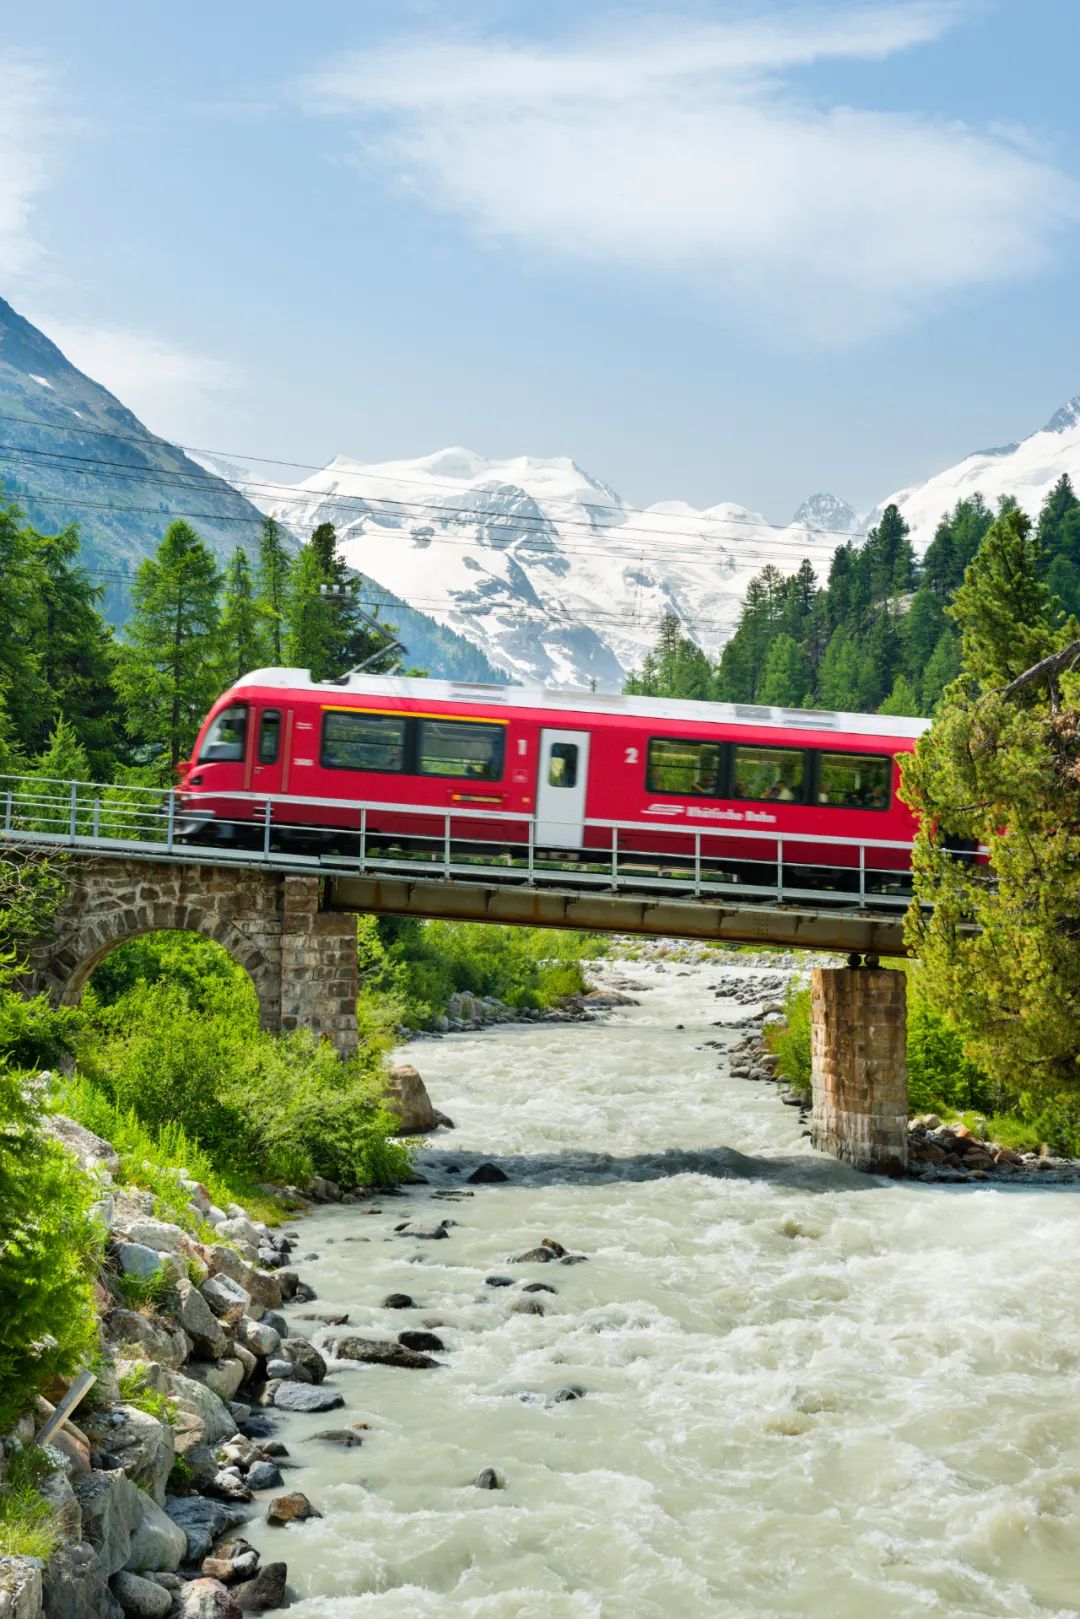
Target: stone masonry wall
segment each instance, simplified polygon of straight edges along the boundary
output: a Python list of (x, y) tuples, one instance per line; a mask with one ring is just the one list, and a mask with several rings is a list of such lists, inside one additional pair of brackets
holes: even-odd
[(900, 1175), (906, 1169), (908, 1098), (906, 1054), (906, 980), (901, 972), (860, 968), (814, 968), (812, 980), (812, 1138), (814, 1146), (862, 1170)]
[(257, 992), (262, 1027), (273, 1031), (302, 1027), (330, 1040), (343, 1056), (357, 1049), (356, 1014), (357, 969), (355, 916), (320, 912), (320, 880), (260, 871), (174, 863), (97, 858), (68, 862), (69, 888), (54, 918), (52, 932), (32, 949), (25, 987), (32, 993), (46, 992), (56, 1004), (75, 1004), (90, 973), (119, 943), (148, 932), (179, 929), (214, 939), (246, 970)]

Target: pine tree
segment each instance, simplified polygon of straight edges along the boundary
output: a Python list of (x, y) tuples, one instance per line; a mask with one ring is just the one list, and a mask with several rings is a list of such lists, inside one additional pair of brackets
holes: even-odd
[(266, 625), (269, 653), (276, 667), (282, 664), (288, 606), (292, 560), (285, 542), (284, 530), (272, 517), (267, 516), (260, 530), (258, 555), (256, 601)]
[(381, 672), (396, 662), (396, 654), (387, 649), (395, 631), (387, 624), (381, 634), (373, 632), (363, 609), (360, 578), (349, 569), (339, 551), (336, 533), (331, 524), (321, 524), (315, 529), (293, 565), (289, 601), (289, 631), (284, 648), (289, 664), (309, 669), (315, 679), (337, 678), (365, 662), (373, 672)]
[(1045, 559), (1029, 516), (1015, 507), (1005, 509), (987, 533), (948, 611), (962, 629), (962, 668), (985, 687), (1003, 686), (1049, 653), (1060, 630), (1062, 614), (1056, 610), (1043, 580)]
[(852, 711), (857, 708), (860, 678), (858, 647), (850, 632), (842, 626), (836, 629), (830, 639), (818, 674), (817, 703), (823, 708), (838, 711)]
[(16, 744), (33, 752), (38, 747), (51, 710), (51, 701), (42, 670), (42, 649), (34, 629), (38, 619), (42, 578), (35, 554), (34, 536), (25, 526), (21, 510), (15, 505), (0, 502), (0, 691), (5, 697)]
[(927, 663), (919, 685), (920, 703), (920, 713), (929, 715), (933, 713), (942, 697), (960, 671), (960, 636), (954, 628), (946, 627), (942, 632)]
[(96, 780), (109, 780), (123, 747), (123, 724), (111, 685), (115, 651), (112, 635), (98, 608), (104, 591), (92, 584), (78, 560), (80, 547), (78, 532), (73, 527), (51, 536), (33, 535), (40, 580), (32, 635), (40, 652), (40, 669), (49, 697), (48, 718), (30, 744), (35, 753), (46, 744), (48, 730), (62, 715), (85, 752), (84, 767)]
[(805, 659), (795, 639), (788, 634), (781, 634), (772, 642), (757, 699), (763, 704), (774, 706), (797, 707), (803, 703), (810, 688)]
[(266, 624), (255, 597), (251, 566), (245, 551), (237, 546), (226, 569), (219, 632), (219, 683), (224, 686), (231, 685), (245, 674), (263, 666), (267, 655)]
[(914, 595), (910, 607), (898, 626), (903, 671), (908, 680), (917, 688), (942, 633), (948, 626), (942, 601), (932, 588), (924, 584)]
[(192, 745), (198, 727), (219, 690), (215, 657), (219, 616), (217, 600), (220, 580), (213, 556), (193, 528), (182, 519), (171, 523), (154, 557), (141, 565), (132, 590), (133, 612), (117, 663), (115, 684), (125, 706), (129, 732), (153, 758), (166, 762), (173, 770)]
[(920, 699), (914, 686), (905, 674), (901, 673), (896, 676), (892, 690), (886, 700), (881, 705), (879, 711), (882, 715), (916, 717), (922, 714)]

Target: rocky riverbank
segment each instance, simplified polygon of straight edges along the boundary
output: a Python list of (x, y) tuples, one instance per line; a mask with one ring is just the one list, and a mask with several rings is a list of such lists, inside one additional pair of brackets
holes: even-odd
[(544, 1009), (511, 1007), (494, 996), (477, 996), (467, 992), (455, 994), (432, 1030), (414, 1030), (404, 1026), (397, 1031), (402, 1040), (436, 1039), (451, 1033), (470, 1033), (513, 1023), (538, 1024), (586, 1022), (617, 1005), (634, 1004), (631, 998), (613, 990), (595, 987), (566, 997), (556, 1006)]
[[(344, 1401), (326, 1382), (327, 1361), (308, 1339), (291, 1331), (280, 1311), (284, 1302), (311, 1302), (315, 1295), (288, 1263), (298, 1235), (249, 1218), (243, 1207), (215, 1208), (205, 1187), (177, 1170), (177, 1184), (187, 1196), (191, 1230), (157, 1217), (152, 1194), (113, 1183), (120, 1161), (110, 1145), (70, 1119), (54, 1117), (49, 1126), (101, 1185), (97, 1213), (109, 1236), (97, 1293), (102, 1351), (91, 1392), (35, 1453), (58, 1544), (49, 1559), (0, 1558), (1, 1619), (222, 1619), (275, 1610), (286, 1603), (287, 1564), (260, 1561), (258, 1552), (232, 1532), (259, 1511), (276, 1523), (304, 1516), (304, 1507), (291, 1495), (272, 1496), (283, 1484), (288, 1452), (273, 1437), (273, 1410), (332, 1411)], [(0, 1445), (0, 1485), (17, 1458), (54, 1419), (55, 1407), (43, 1398)], [(317, 1179), (306, 1196), (317, 1201), (360, 1201)], [(67, 1391), (59, 1386), (49, 1392), (59, 1402)], [(296, 1213), (308, 1201), (293, 1193)]]

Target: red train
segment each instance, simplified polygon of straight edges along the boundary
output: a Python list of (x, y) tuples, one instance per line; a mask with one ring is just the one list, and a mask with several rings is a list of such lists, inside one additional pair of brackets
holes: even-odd
[(695, 856), (708, 865), (753, 871), (778, 860), (778, 839), (784, 839), (782, 863), (813, 884), (827, 868), (858, 868), (894, 877), (909, 869), (914, 820), (898, 796), (898, 756), (910, 751), (928, 723), (922, 720), (360, 675), (321, 684), (301, 670), (278, 668), (248, 674), (214, 703), (181, 781), (182, 832), (188, 839), (258, 839), (269, 821), (276, 846), (356, 850), (363, 814), (364, 846), (443, 847), (445, 811), (451, 811), (453, 840), (472, 839), (480, 848), (512, 851), (532, 839), (535, 850), (610, 854), (615, 821), (620, 853), (670, 860)]

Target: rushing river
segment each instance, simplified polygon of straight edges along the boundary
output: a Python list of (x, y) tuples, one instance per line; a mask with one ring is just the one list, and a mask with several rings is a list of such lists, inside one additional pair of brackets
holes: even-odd
[[(381, 1205), (326, 1209), (301, 1223), (300, 1270), (319, 1292), (317, 1308), (348, 1310), (351, 1329), (384, 1337), (433, 1321), (448, 1350), (438, 1371), (342, 1366), (332, 1373), (347, 1410), (281, 1420), (295, 1464), (286, 1485), (306, 1492), (324, 1518), (281, 1531), (253, 1522), (248, 1537), (289, 1564), (295, 1619), (578, 1619), (752, 1619), (775, 1615), (838, 1619), (1080, 1615), (1080, 1195), (1069, 1189), (922, 1186), (861, 1177), (810, 1151), (796, 1110), (782, 1106), (773, 1087), (728, 1078), (723, 1053), (703, 1046), (745, 1013), (713, 993), (731, 960), (715, 965), (630, 964), (642, 1003), (587, 1026), (521, 1026), (415, 1044), (406, 1051), (457, 1128), (434, 1137), (418, 1165), (431, 1183)], [(491, 1273), (553, 1284), (543, 1318), (510, 1312), (521, 1291), (484, 1284)], [(487, 1158), (513, 1177), (456, 1202), (432, 1199)], [(590, 1257), (579, 1265), (507, 1265), (546, 1236)], [(447, 1241), (423, 1242), (393, 1233), (402, 1219), (458, 1220)], [(313, 1439), (321, 1429), (367, 1421), (363, 1448), (343, 1449)], [(482, 1492), (470, 1482), (485, 1465), (498, 1469), (506, 1488)], [(381, 1308), (394, 1290), (414, 1296), (417, 1310)], [(586, 1397), (553, 1405), (549, 1396), (574, 1383)]]

